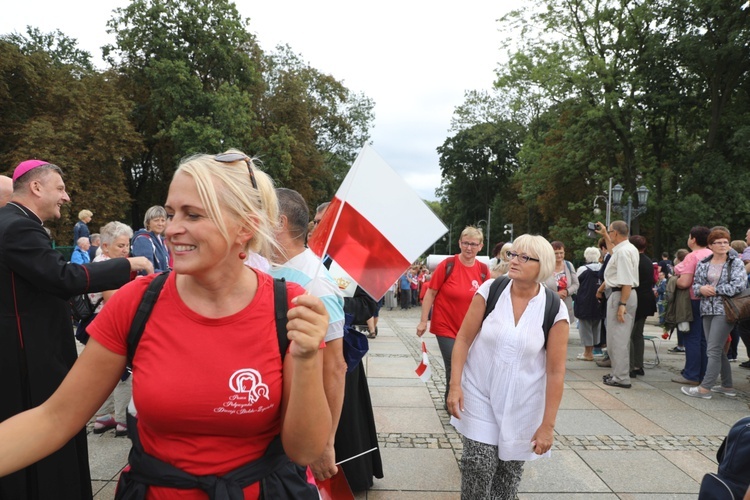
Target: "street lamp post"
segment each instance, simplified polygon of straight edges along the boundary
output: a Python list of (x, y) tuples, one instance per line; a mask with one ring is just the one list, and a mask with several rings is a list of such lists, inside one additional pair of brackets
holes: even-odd
[(625, 218), (629, 229), (631, 226), (631, 222), (639, 216), (646, 212), (647, 208), (646, 204), (648, 199), (649, 190), (643, 185), (636, 189), (636, 194), (638, 203), (638, 207), (633, 207), (633, 198), (629, 194), (626, 206), (621, 205), (624, 192), (624, 188), (618, 184), (611, 189), (613, 207), (619, 210)]
[(511, 223), (504, 225), (504, 233), (510, 235), (510, 241), (512, 244), (513, 240), (513, 224)]
[(489, 258), (490, 252), (490, 248), (492, 245), (492, 241), (490, 237), (491, 225), (491, 209), (488, 208), (487, 232), (487, 255)]
[[(487, 224), (487, 230), (489, 230), (489, 226), (486, 220), (482, 219), (478, 221), (477, 220), (476, 226), (481, 229), (481, 223), (484, 223), (486, 226)], [(485, 240), (489, 248), (489, 239), (487, 238), (485, 238)]]
[(607, 199), (604, 195), (598, 195), (594, 198), (593, 207), (593, 213), (598, 217), (601, 213), (601, 209), (598, 207), (597, 202), (600, 198), (603, 199), (606, 207), (606, 224), (608, 228), (610, 221), (610, 207), (609, 203)]
[(603, 199), (606, 207), (606, 218), (605, 223), (608, 228), (611, 221), (612, 194), (612, 178), (609, 178), (609, 185), (607, 194), (606, 198), (604, 195), (599, 195), (595, 196), (593, 203), (593, 213), (597, 216), (601, 215), (601, 209), (598, 208), (597, 202), (600, 198)]

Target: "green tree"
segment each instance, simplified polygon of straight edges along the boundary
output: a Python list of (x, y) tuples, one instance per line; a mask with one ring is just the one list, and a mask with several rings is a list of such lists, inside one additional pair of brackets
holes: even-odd
[(521, 144), (522, 130), (515, 124), (504, 120), (492, 123), (480, 123), (459, 131), (438, 148), (442, 179), (441, 185), (437, 192), (445, 211), (443, 221), (456, 227), (472, 224), (488, 219), (488, 209), (494, 208), (492, 234), (499, 234), (503, 223), (504, 207), (511, 206), (515, 201), (515, 196), (510, 184), (510, 179), (518, 167), (517, 156)]
[(104, 54), (120, 75), (119, 86), (135, 103), (133, 119), (145, 145), (144, 151), (126, 158), (124, 169), (129, 189), (136, 201), (132, 217), (135, 222), (148, 205), (163, 202), (170, 179), (181, 157), (198, 152), (215, 152), (236, 148), (261, 159), (263, 169), (281, 185), (299, 190), (312, 203), (330, 198), (356, 152), (367, 139), (372, 116), (372, 102), (364, 96), (352, 93), (330, 75), (325, 75), (305, 64), (286, 47), (269, 56), (265, 55), (248, 29), (248, 21), (240, 17), (234, 4), (228, 0), (134, 0), (129, 6), (117, 10), (108, 31), (116, 35), (116, 45), (105, 47)]
[(21, 47), (8, 41), (0, 40), (0, 150), (0, 163), (13, 166), (27, 158), (40, 158), (58, 165), (63, 169), (67, 189), (72, 202), (64, 207), (61, 220), (48, 224), (58, 244), (65, 245), (72, 243), (72, 228), (81, 209), (86, 208), (95, 212), (94, 224), (102, 224), (114, 219), (123, 219), (130, 201), (119, 162), (124, 151), (138, 150), (141, 146), (140, 138), (135, 132), (129, 120), (132, 104), (121, 95), (112, 80), (113, 74), (92, 72), (76, 63), (65, 63), (42, 47), (29, 51), (30, 43)]
[[(633, 192), (639, 179), (650, 172), (653, 166), (640, 161), (636, 136), (639, 125), (638, 89), (630, 75), (638, 69), (648, 36), (636, 37), (632, 33), (645, 30), (653, 19), (652, 12), (632, 2), (618, 1), (590, 2), (583, 0), (552, 0), (527, 18), (519, 11), (506, 16), (503, 23), (512, 29), (520, 29), (522, 42), (519, 49), (512, 53), (508, 66), (500, 69), (497, 85), (501, 88), (529, 87), (537, 90), (544, 100), (561, 108), (564, 129), (552, 127), (542, 149), (555, 148), (547, 153), (541, 152), (540, 158), (551, 157), (562, 171), (552, 176), (559, 181), (558, 192), (571, 192), (564, 182), (569, 176), (578, 173), (581, 179), (595, 185), (598, 179), (587, 174), (602, 170), (600, 177), (615, 176), (629, 191)], [(557, 225), (580, 225), (580, 216), (565, 217), (567, 204), (558, 202), (556, 210), (562, 215)], [(589, 156), (595, 141), (607, 139), (606, 148), (611, 151), (605, 158)], [(578, 197), (582, 189), (574, 189)]]
[(124, 94), (134, 101), (133, 120), (145, 146), (142, 151), (127, 156), (123, 168), (129, 190), (136, 201), (132, 213), (133, 222), (139, 221), (147, 206), (163, 203), (171, 177), (181, 157), (200, 152), (218, 152), (234, 147), (251, 154), (258, 150), (253, 134), (258, 125), (254, 96), (260, 92), (262, 83), (258, 69), (260, 50), (232, 2), (225, 0), (183, 0), (177, 1), (155, 0), (135, 0), (126, 7), (117, 9), (114, 16), (108, 23), (108, 32), (116, 35), (116, 45), (104, 47), (105, 57), (120, 76), (117, 81)]
[(60, 66), (67, 66), (76, 74), (93, 72), (94, 68), (91, 62), (91, 54), (79, 48), (77, 40), (67, 36), (59, 30), (48, 33), (41, 32), (38, 28), (27, 26), (26, 36), (16, 33), (6, 34), (2, 38), (6, 41), (16, 45), (24, 54), (43, 53), (48, 56), (53, 64)]
[(273, 137), (281, 134), (287, 138), (281, 159), (272, 157), (264, 162), (269, 165), (276, 161), (282, 162), (284, 174), (278, 181), (300, 192), (311, 206), (330, 200), (361, 148), (369, 138), (369, 129), (371, 125), (373, 101), (363, 95), (353, 93), (331, 75), (324, 74), (302, 61), (301, 56), (294, 53), (289, 46), (280, 46), (265, 58), (263, 75), (266, 88), (258, 105), (262, 136)]

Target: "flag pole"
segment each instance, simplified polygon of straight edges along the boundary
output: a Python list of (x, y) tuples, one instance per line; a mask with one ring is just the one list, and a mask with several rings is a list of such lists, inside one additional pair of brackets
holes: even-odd
[(368, 450), (356, 455), (340, 461), (340, 462), (335, 463), (335, 465), (339, 465), (344, 463), (355, 459), (372, 452), (378, 449), (378, 447), (371, 448), (373, 449)]

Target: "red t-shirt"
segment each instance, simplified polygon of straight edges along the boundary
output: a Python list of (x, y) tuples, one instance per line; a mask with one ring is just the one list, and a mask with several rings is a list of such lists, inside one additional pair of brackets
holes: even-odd
[[(456, 256), (445, 259), (437, 266), (429, 282), (429, 287), (438, 292), (434, 300), (430, 326), (430, 331), (438, 336), (455, 338), (466, 313), (475, 294), (482, 282), (487, 279), (489, 275), (482, 279), (482, 266), (477, 259), (472, 266), (468, 267), (461, 263), (460, 259)], [(446, 265), (450, 262), (456, 262), (447, 281), (445, 277)]]
[[(196, 475), (222, 475), (263, 455), (272, 438), (280, 432), (280, 414), (282, 394), (282, 367), (274, 319), (273, 279), (264, 273), (258, 272), (258, 291), (246, 308), (228, 317), (213, 319), (203, 317), (188, 308), (176, 292), (174, 272), (168, 279), (147, 323), (133, 362), (133, 398), (138, 413), (140, 438), (146, 452), (189, 473)], [(90, 335), (112, 352), (126, 356), (127, 338), (133, 317), (147, 286), (155, 274), (124, 286), (115, 294), (88, 329)], [(203, 491), (149, 487), (148, 499), (204, 499), (208, 496)], [(299, 285), (287, 282), (289, 300), (305, 292)], [(259, 484), (244, 489), (245, 499), (256, 499), (259, 495)]]

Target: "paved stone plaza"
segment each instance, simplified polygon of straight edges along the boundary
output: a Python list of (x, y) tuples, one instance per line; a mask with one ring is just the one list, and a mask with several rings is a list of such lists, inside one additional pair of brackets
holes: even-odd
[[(520, 499), (639, 499), (696, 498), (702, 475), (716, 470), (715, 452), (731, 426), (739, 418), (750, 415), (750, 372), (732, 363), (734, 383), (739, 393), (734, 399), (717, 394), (710, 400), (689, 398), (680, 393), (680, 385), (669, 381), (682, 367), (684, 355), (667, 353), (676, 340), (661, 340), (659, 327), (647, 324), (645, 334), (654, 336), (661, 363), (633, 382), (631, 390), (605, 386), (600, 379), (608, 371), (590, 362), (576, 360), (581, 349), (576, 328), (571, 328), (565, 390), (557, 421), (552, 457), (527, 463), (520, 489)], [(368, 492), (357, 494), (357, 500), (459, 499), (461, 439), (449, 423), (449, 415), (443, 410), (444, 372), (435, 336), (426, 333), (425, 338), (433, 371), (432, 378), (426, 385), (413, 373), (421, 357), (421, 344), (415, 334), (419, 309), (382, 311), (377, 339), (370, 341), (370, 351), (365, 361), (383, 460), (385, 476)], [(126, 462), (130, 442), (125, 438), (114, 438), (114, 430), (101, 435), (89, 434), (89, 441), (93, 483), (97, 499), (112, 499), (117, 476)], [(646, 342), (645, 360), (654, 360), (653, 346)], [(745, 360), (745, 350), (740, 345), (740, 361)]]

